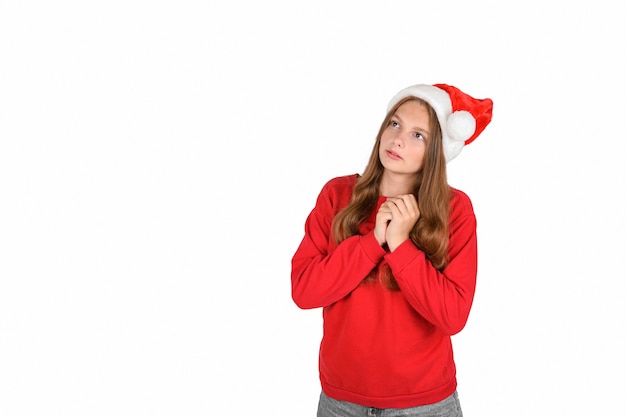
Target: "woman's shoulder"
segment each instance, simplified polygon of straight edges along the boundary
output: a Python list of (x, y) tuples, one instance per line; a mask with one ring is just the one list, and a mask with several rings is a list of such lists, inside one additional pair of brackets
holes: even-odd
[(350, 175), (339, 176), (332, 178), (325, 183), (318, 197), (318, 204), (328, 204), (332, 207), (343, 207), (349, 202), (355, 185), (359, 177), (358, 173)]
[(471, 200), (468, 195), (464, 192), (456, 188), (450, 187), (451, 193), (451, 204), (452, 212), (467, 214), (474, 214), (473, 206)]
[(359, 177), (359, 174), (351, 174), (349, 175), (339, 176), (332, 178), (326, 182), (323, 188), (326, 192), (337, 192), (352, 191)]

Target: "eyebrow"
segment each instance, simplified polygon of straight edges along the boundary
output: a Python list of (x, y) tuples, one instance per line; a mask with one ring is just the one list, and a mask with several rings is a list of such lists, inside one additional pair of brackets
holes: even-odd
[[(423, 134), (427, 135), (425, 136), (430, 136), (430, 134), (428, 130), (417, 126), (412, 128), (414, 130), (416, 130)], [(398, 119), (403, 123), (403, 121), (401, 117), (396, 113), (392, 116)]]

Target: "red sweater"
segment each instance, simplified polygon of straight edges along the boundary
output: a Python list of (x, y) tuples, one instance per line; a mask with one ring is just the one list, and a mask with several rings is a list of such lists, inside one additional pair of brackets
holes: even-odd
[[(319, 371), (323, 391), (332, 398), (378, 408), (407, 408), (437, 402), (452, 394), (456, 388), (456, 372), (450, 336), (460, 331), (466, 323), (474, 296), (477, 268), (476, 222), (471, 201), (463, 192), (453, 189), (450, 218), (449, 265), (441, 272), (434, 268), (423, 252), (408, 239), (391, 254), (379, 245), (374, 236), (375, 213), (386, 198), (380, 197), (377, 208), (361, 227), (361, 234), (346, 239), (338, 245), (333, 244), (330, 230), (333, 217), (348, 204), (358, 175), (333, 178), (321, 190), (314, 208), (306, 220), (304, 237), (292, 259), (292, 298), (301, 309), (323, 308), (323, 335), (319, 356)], [(362, 282), (374, 268), (388, 262), (401, 291), (392, 291), (377, 282)]]

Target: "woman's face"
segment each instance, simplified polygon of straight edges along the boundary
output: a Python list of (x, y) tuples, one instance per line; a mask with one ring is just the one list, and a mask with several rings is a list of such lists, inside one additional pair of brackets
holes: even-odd
[(422, 169), (424, 157), (426, 150), (426, 142), (430, 137), (429, 130), (430, 122), (427, 108), (421, 103), (412, 100), (406, 102), (399, 107), (382, 133), (379, 151), (379, 157), (384, 168), (390, 173), (414, 175)]

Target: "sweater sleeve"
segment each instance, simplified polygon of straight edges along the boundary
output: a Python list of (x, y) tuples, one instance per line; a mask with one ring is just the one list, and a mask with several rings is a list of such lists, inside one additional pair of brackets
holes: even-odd
[(412, 307), (423, 317), (445, 334), (453, 335), (461, 331), (467, 321), (475, 293), (477, 270), (477, 252), (476, 219), (470, 202), (466, 195), (461, 194), (460, 208), (454, 209), (450, 225), (449, 262), (442, 272), (437, 270), (426, 257), (424, 252), (419, 249), (409, 239), (400, 245), (395, 251), (386, 255), (386, 259), (390, 266), (403, 294)]
[(292, 259), (291, 283), (292, 287), (292, 297), (297, 306), (303, 309), (325, 307), (343, 298), (356, 288), (369, 273), (383, 258), (385, 251), (378, 243), (372, 231), (366, 234), (349, 237), (333, 248), (331, 244), (331, 224), (334, 216), (338, 210), (339, 198), (326, 186), (319, 195), (315, 206), (307, 218), (305, 225), (305, 234)]

